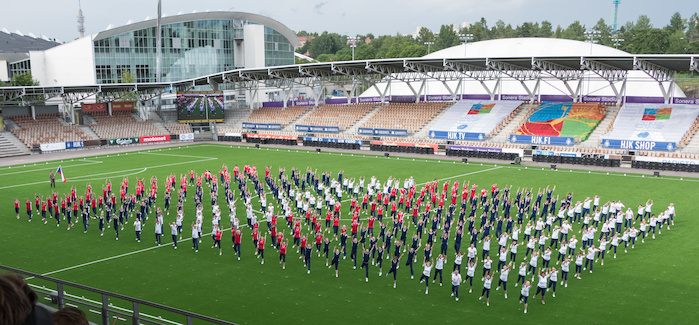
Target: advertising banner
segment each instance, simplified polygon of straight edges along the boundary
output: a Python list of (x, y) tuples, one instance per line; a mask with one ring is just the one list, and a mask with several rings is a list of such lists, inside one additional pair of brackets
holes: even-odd
[(667, 142), (645, 141), (624, 140), (620, 140), (604, 139), (602, 145), (605, 148), (636, 150), (666, 151), (674, 151), (677, 146), (675, 142)]
[(404, 137), (408, 135), (408, 134), (407, 130), (403, 129), (384, 129), (362, 128), (358, 128), (358, 133), (364, 135), (387, 136), (391, 136)]
[(84, 147), (83, 141), (74, 141), (70, 142), (66, 142), (65, 145), (67, 149), (77, 148), (81, 148)]
[(296, 125), (295, 129), (296, 129), (297, 132), (309, 132), (330, 133), (338, 133), (340, 132), (339, 127), (333, 126), (322, 126), (300, 125)]
[(510, 137), (510, 143), (519, 143), (539, 145), (550, 145), (571, 146), (575, 145), (574, 138), (570, 137), (558, 137), (542, 136), (520, 135), (512, 134)]
[(433, 148), (434, 152), (438, 152), (438, 145), (434, 144), (429, 144), (409, 143), (397, 142), (377, 141), (372, 141), (371, 144), (376, 145), (392, 146), (411, 147), (429, 147)]
[(85, 112), (107, 112), (107, 103), (86, 104), (83, 103), (81, 106), (82, 111)]
[(182, 140), (194, 140), (194, 133), (186, 133), (182, 134), (179, 134), (179, 139)]
[(293, 140), (297, 140), (297, 137), (293, 136), (278, 135), (260, 134), (251, 134), (249, 133), (244, 135), (248, 138), (273, 139), (278, 139)]
[(349, 139), (340, 139), (328, 138), (308, 137), (304, 137), (303, 139), (304, 141), (325, 142), (340, 143), (353, 144), (357, 144), (361, 145), (362, 144), (362, 140)]
[(112, 104), (111, 102), (111, 107), (112, 111), (125, 110), (130, 111), (134, 110), (134, 103), (132, 102), (113, 102)]
[(244, 129), (249, 129), (270, 130), (281, 130), (282, 128), (281, 124), (274, 124), (254, 123), (243, 123), (242, 125)]
[(40, 150), (43, 151), (49, 151), (62, 150), (66, 149), (66, 143), (64, 142), (60, 142), (56, 143), (50, 143), (40, 144)]
[(502, 148), (479, 147), (463, 146), (449, 146), (449, 149), (454, 150), (462, 150), (473, 151), (492, 152), (503, 152)]
[(128, 138), (108, 139), (108, 143), (111, 145), (126, 145), (130, 144), (139, 143), (139, 137), (132, 137)]
[(139, 138), (139, 142), (142, 143), (164, 142), (171, 140), (170, 135), (159, 135), (161, 136), (157, 136), (141, 137)]
[(699, 164), (699, 160), (694, 159), (682, 158), (655, 157), (641, 156), (636, 156), (635, 159), (637, 161), (651, 162), (668, 163), (676, 164), (691, 165), (695, 165)]
[(439, 139), (458, 140), (477, 141), (485, 141), (485, 133), (454, 132), (444, 131), (430, 131), (429, 135), (430, 138)]

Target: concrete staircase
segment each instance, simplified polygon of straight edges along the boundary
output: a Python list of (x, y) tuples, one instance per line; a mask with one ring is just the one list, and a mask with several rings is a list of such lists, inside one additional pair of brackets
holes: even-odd
[(413, 135), (414, 138), (424, 139), (425, 138), (429, 138), (429, 131), (435, 123), (441, 119), (442, 117), (456, 102), (452, 103), (447, 106), (435, 116), (419, 131), (414, 134)]
[(296, 119), (290, 122), (287, 126), (282, 129), (282, 131), (287, 132), (295, 132), (295, 128), (296, 124), (310, 114), (315, 108), (316, 107), (311, 107), (311, 108)]
[(242, 125), (245, 120), (252, 114), (253, 110), (249, 109), (231, 109), (225, 111), (225, 119), (224, 123), (217, 123), (217, 128), (222, 127), (231, 130), (242, 130)]
[(381, 104), (377, 104), (373, 109), (358, 121), (351, 127), (342, 133), (350, 135), (358, 134), (358, 128), (361, 126), (375, 115), (382, 106)]
[[(152, 121), (151, 123), (160, 131), (163, 132), (160, 134), (168, 134), (172, 133), (162, 124), (164, 123)], [(152, 115), (156, 115), (158, 114), (154, 114)]]
[(492, 137), (489, 141), (493, 142), (504, 143), (509, 141), (510, 135), (516, 131), (522, 123), (532, 109), (539, 105), (531, 104), (523, 104), (519, 111), (505, 127)]
[(94, 140), (98, 140), (100, 139), (98, 135), (88, 126), (84, 125), (81, 125), (79, 126), (82, 131), (92, 139)]
[(601, 137), (606, 134), (609, 128), (612, 124), (616, 118), (621, 107), (615, 106), (608, 106), (607, 109), (608, 109), (607, 113), (590, 135), (587, 140), (579, 144), (579, 147), (584, 148), (596, 148), (600, 146)]
[(2, 131), (0, 133), (0, 157), (7, 157), (25, 155), (30, 155), (30, 149), (10, 132)]
[(684, 153), (699, 153), (699, 132), (696, 132), (687, 144), (687, 145), (682, 148), (681, 147), (681, 152)]

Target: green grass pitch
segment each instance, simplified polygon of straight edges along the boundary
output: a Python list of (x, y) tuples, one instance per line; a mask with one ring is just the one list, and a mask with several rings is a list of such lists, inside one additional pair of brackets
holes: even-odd
[[(303, 150), (242, 147), (216, 144), (203, 144), (161, 149), (140, 148), (127, 154), (106, 155), (0, 168), (0, 195), (4, 213), (0, 219), (0, 264), (43, 274), (242, 324), (355, 323), (372, 324), (481, 323), (562, 324), (647, 324), (651, 323), (696, 324), (699, 320), (697, 308), (699, 283), (696, 237), (699, 229), (697, 191), (699, 180), (673, 177), (656, 178), (632, 174), (542, 169), (530, 167), (457, 162), (427, 158), (420, 159), (307, 151)], [(609, 200), (620, 200), (633, 209), (648, 199), (655, 200), (654, 212), (659, 213), (673, 201), (677, 209), (676, 225), (624, 254), (622, 249), (617, 260), (608, 254), (604, 266), (596, 264), (594, 274), (583, 272), (581, 281), (570, 277), (568, 288), (559, 287), (555, 299), (548, 294), (545, 305), (530, 297), (529, 314), (523, 314), (523, 306), (518, 303), (519, 287), (515, 288), (516, 270), (509, 275), (509, 298), (505, 299), (501, 291), (492, 290), (490, 307), (478, 299), (483, 284), (476, 276), (472, 295), (464, 283), (461, 287), (461, 300), (457, 303), (450, 296), (449, 276), (453, 259), (453, 245), (449, 245), (449, 260), (445, 267), (444, 287), (431, 284), (428, 296), (417, 279), (423, 268), (416, 263), (416, 278), (411, 281), (408, 268), (402, 265), (398, 272), (398, 285), (395, 290), (389, 276), (378, 277), (378, 268), (371, 266), (370, 281), (365, 283), (363, 269), (352, 270), (350, 258), (340, 261), (340, 278), (334, 278), (334, 271), (325, 267), (325, 260), (313, 254), (312, 272), (309, 276), (294, 250), (289, 250), (286, 271), (277, 263), (278, 253), (268, 247), (264, 266), (254, 257), (250, 231), (245, 229), (242, 261), (234, 259), (229, 231), (223, 234), (223, 256), (211, 247), (211, 237), (205, 235), (198, 254), (191, 251), (191, 240), (181, 241), (179, 250), (172, 250), (168, 228), (163, 237), (164, 246), (154, 248), (153, 215), (144, 229), (142, 243), (136, 243), (132, 225), (122, 232), (119, 241), (114, 241), (114, 229), (107, 229), (101, 238), (94, 219), (86, 235), (80, 224), (69, 231), (62, 225), (58, 229), (53, 219), (45, 226), (36, 215), (30, 224), (24, 211), (24, 198), (51, 194), (47, 174), (61, 164), (69, 182), (57, 184), (62, 195), (74, 184), (82, 195), (88, 181), (97, 192), (107, 178), (111, 178), (117, 191), (122, 176), (129, 176), (131, 192), (137, 178), (158, 177), (160, 195), (157, 205), (162, 205), (163, 177), (171, 173), (180, 174), (192, 169), (218, 171), (225, 162), (232, 171), (233, 165), (255, 164), (262, 178), (265, 165), (271, 165), (275, 175), (279, 166), (304, 170), (309, 166), (335, 174), (342, 169), (347, 177), (376, 176), (382, 181), (391, 176), (402, 179), (412, 175), (418, 183), (438, 179), (469, 181), (488, 188), (493, 183), (535, 188), (557, 185), (556, 194), (575, 193), (574, 201), (600, 194), (603, 203)], [(194, 218), (192, 199), (185, 203), (185, 239), (188, 232), (186, 225)], [(210, 231), (207, 188), (205, 184), (205, 208), (204, 233)], [(13, 204), (15, 196), (21, 200), (21, 220), (15, 218)], [(245, 209), (239, 204), (238, 216), (244, 224)], [(385, 260), (383, 273), (390, 269), (390, 262)], [(518, 261), (527, 248), (519, 247)], [(173, 213), (165, 218), (166, 223), (174, 221)], [(226, 207), (221, 186), (221, 207)], [(286, 230), (286, 222), (279, 220), (280, 228)], [(345, 203), (342, 210), (345, 216), (349, 205)], [(225, 212), (221, 224), (228, 224)], [(468, 238), (464, 238), (463, 249), (468, 246)], [(31, 279), (32, 284), (44, 284)]]

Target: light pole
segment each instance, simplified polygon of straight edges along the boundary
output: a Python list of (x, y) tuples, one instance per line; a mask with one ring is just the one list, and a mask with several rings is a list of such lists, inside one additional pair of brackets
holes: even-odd
[(592, 44), (595, 44), (599, 42), (599, 40), (598, 40), (601, 35), (602, 34), (598, 31), (593, 31), (595, 30), (591, 31), (588, 31), (584, 33), (585, 37), (587, 38), (587, 42), (591, 44), (590, 49), (590, 54), (592, 54)]
[(427, 54), (430, 54), (430, 46), (434, 44), (434, 42), (423, 42), (425, 43), (423, 44), (428, 46), (428, 49)]
[(612, 38), (611, 41), (612, 41), (615, 48), (619, 48), (618, 47), (620, 44), (621, 43), (625, 41), (624, 39), (618, 38)]
[(459, 39), (464, 42), (464, 58), (466, 55), (466, 48), (468, 41), (473, 40), (474, 36), (473, 34), (459, 34)]
[(352, 61), (356, 60), (355, 59), (355, 48), (357, 47), (356, 43), (358, 40), (358, 38), (356, 37), (348, 37), (348, 43), (351, 48), (352, 52)]

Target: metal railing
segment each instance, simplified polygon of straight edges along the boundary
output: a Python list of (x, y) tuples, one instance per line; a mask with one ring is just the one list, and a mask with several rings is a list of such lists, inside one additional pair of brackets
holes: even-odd
[[(178, 324), (174, 322), (165, 320), (160, 317), (156, 317), (144, 314), (139, 311), (142, 306), (146, 306), (155, 310), (183, 316), (186, 320), (185, 324), (192, 325), (195, 320), (199, 323), (201, 321), (211, 324), (230, 325), (236, 325), (233, 323), (155, 303), (135, 298), (58, 279), (27, 271), (6, 266), (0, 265), (0, 270), (3, 270), (19, 274), (27, 277), (48, 281), (56, 286), (56, 290), (50, 289), (44, 293), (48, 294), (54, 299), (58, 309), (64, 308), (67, 302), (73, 302), (99, 310), (101, 317), (101, 325), (110, 325), (110, 315), (118, 317), (126, 317), (130, 318), (133, 325), (141, 324), (144, 322), (151, 324)], [(73, 288), (93, 293), (98, 295), (102, 298), (98, 301), (78, 297), (66, 293), (65, 287)], [(124, 308), (115, 306), (109, 302), (111, 298), (125, 301), (130, 304), (130, 308)], [(32, 286), (36, 288), (39, 286)]]

